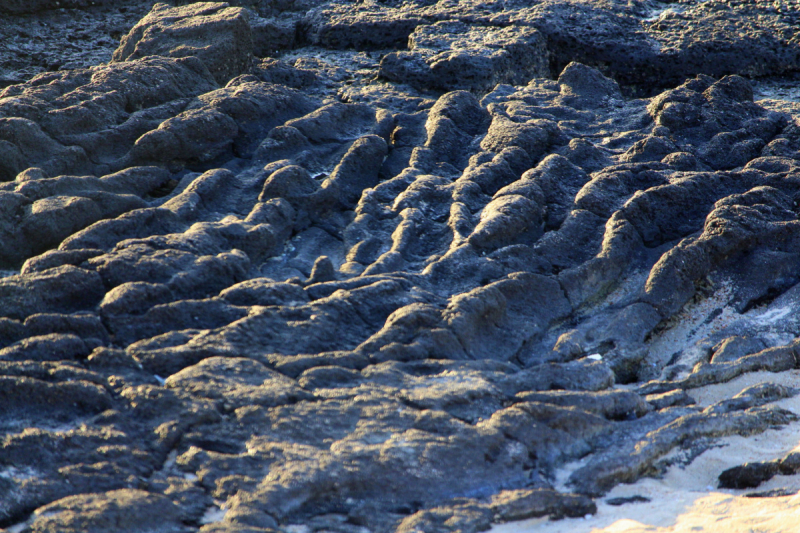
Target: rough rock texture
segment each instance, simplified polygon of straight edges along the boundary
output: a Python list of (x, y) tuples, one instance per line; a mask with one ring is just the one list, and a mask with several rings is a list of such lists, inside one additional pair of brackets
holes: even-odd
[(431, 88), (446, 90), (461, 89), (487, 91), (499, 83), (524, 84), (533, 77), (544, 76), (548, 74), (547, 52), (543, 36), (533, 28), (501, 28), (489, 26), (473, 26), (460, 21), (442, 21), (431, 25), (419, 25), (409, 37), (409, 51), (388, 53), (381, 61), (380, 75), (390, 80), (409, 84), (420, 89)]
[[(800, 367), (800, 223), (800, 106), (792, 98), (800, 63), (797, 6), (790, 2), (518, 1), (366, 3), (302, 0), (164, 4), (41, 0), (0, 5), (0, 347), (0, 526), (22, 531), (270, 532), (275, 531), (405, 532), (484, 531), (493, 523), (539, 516), (574, 517), (596, 512), (594, 500), (616, 485), (663, 472), (673, 451), (698, 453), (724, 435), (749, 436), (797, 422), (797, 415), (773, 405), (798, 391), (766, 382), (705, 408), (696, 407), (691, 391), (753, 372), (796, 372)], [(777, 474), (798, 472), (797, 456), (720, 471), (721, 486), (748, 489)], [(558, 469), (581, 458), (566, 487), (556, 485)]]
[(171, 7), (167, 4), (156, 4), (148, 15), (137, 24), (123, 39), (112, 57), (112, 62), (129, 61), (149, 56), (180, 57), (196, 57), (201, 60), (219, 83), (224, 83), (233, 77), (248, 71), (252, 61), (253, 39), (247, 11), (241, 8), (229, 7), (224, 4), (211, 2), (205, 3), (200, 2), (183, 7)]

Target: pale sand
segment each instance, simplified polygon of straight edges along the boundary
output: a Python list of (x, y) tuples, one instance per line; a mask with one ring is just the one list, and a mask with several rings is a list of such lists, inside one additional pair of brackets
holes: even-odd
[[(722, 438), (717, 441), (720, 446), (706, 451), (685, 467), (673, 466), (661, 480), (648, 478), (631, 485), (619, 485), (598, 501), (598, 512), (594, 516), (556, 521), (537, 519), (498, 525), (491, 529), (491, 533), (686, 533), (693, 532), (752, 533), (800, 533), (800, 495), (766, 498), (746, 498), (743, 494), (781, 488), (800, 489), (800, 475), (776, 477), (755, 489), (739, 490), (717, 489), (717, 476), (726, 469), (746, 462), (770, 460), (782, 457), (793, 450), (800, 450), (800, 421), (779, 430), (772, 430), (747, 438), (737, 436)], [(777, 374), (761, 372), (744, 375), (731, 382), (688, 391), (702, 407), (733, 396), (746, 387), (763, 382), (772, 382), (800, 388), (800, 370)], [(635, 495), (651, 498), (650, 502), (611, 506), (604, 502), (608, 499)], [(774, 403), (781, 407), (800, 414), (800, 396)], [(559, 490), (568, 490), (562, 483), (581, 463), (567, 466), (558, 476)]]

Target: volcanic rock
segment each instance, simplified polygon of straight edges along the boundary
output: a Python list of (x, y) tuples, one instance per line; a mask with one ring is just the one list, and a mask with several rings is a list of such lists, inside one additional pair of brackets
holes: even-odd
[[(800, 224), (800, 114), (789, 98), (799, 62), (796, 9), (784, 2), (588, 2), (575, 0), (352, 3), (302, 0), (215, 3), (81, 2), (4, 3), (0, 35), (9, 52), (0, 57), (0, 420), (0, 526), (20, 531), (279, 531), (483, 531), (495, 522), (542, 516), (577, 517), (597, 512), (594, 501), (617, 485), (660, 474), (676, 453), (695, 456), (730, 434), (748, 437), (798, 423), (783, 402), (798, 392), (770, 378), (800, 369)], [(743, 488), (799, 471), (796, 452), (744, 465), (719, 473), (721, 486)], [(753, 383), (709, 406), (696, 391), (747, 375)], [(766, 74), (787, 88), (781, 99), (764, 99)], [(576, 460), (565, 490), (553, 482)]]
[(252, 33), (248, 18), (248, 12), (240, 8), (230, 7), (227, 3), (202, 2), (174, 8), (162, 3), (155, 4), (151, 12), (131, 29), (130, 33), (123, 38), (111, 61), (118, 62), (133, 60), (149, 56), (178, 57), (198, 57), (218, 82), (223, 85), (232, 78), (249, 70), (252, 61), (253, 43)]

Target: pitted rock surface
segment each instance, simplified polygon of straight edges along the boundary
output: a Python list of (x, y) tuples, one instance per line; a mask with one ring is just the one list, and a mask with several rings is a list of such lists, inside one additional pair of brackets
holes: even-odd
[[(688, 448), (696, 455), (725, 435), (748, 436), (797, 423), (798, 415), (774, 405), (798, 390), (765, 382), (706, 408), (696, 407), (691, 391), (756, 371), (797, 373), (800, 368), (800, 105), (791, 98), (800, 66), (799, 13), (795, 2), (433, 1), (367, 3), (309, 0), (179, 3), (40, 1), (0, 5), (0, 221), (0, 526), (19, 531), (203, 532), (336, 531), (351, 533), (481, 531), (498, 522), (543, 516), (576, 517), (597, 512), (594, 501), (615, 486), (666, 470), (671, 452)], [(796, 453), (719, 472), (722, 487), (751, 488), (779, 473), (798, 472)], [(555, 481), (559, 468), (580, 459), (565, 487)]]

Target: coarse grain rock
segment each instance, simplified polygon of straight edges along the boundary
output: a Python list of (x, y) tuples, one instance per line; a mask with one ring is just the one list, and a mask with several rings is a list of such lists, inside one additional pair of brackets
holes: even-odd
[[(799, 64), (796, 9), (784, 2), (591, 2), (580, 0), (353, 3), (349, 0), (232, 0), (228, 3), (39, 1), (1, 5), (0, 110), (0, 421), (0, 526), (19, 531), (273, 532), (294, 529), (343, 532), (482, 531), (501, 521), (586, 516), (613, 486), (662, 473), (679, 453), (693, 459), (727, 435), (751, 436), (797, 423), (797, 414), (778, 406), (797, 393), (785, 380), (800, 367), (800, 275), (800, 115), (789, 99)], [(784, 454), (717, 473), (725, 487), (755, 487), (773, 475), (797, 473), (797, 456)], [(756, 380), (738, 394), (706, 403), (704, 390), (751, 374)], [(757, 76), (774, 76), (784, 92), (769, 95)], [(554, 482), (571, 470), (566, 492)]]
[(472, 26), (460, 21), (442, 21), (434, 24), (417, 26), (409, 38), (408, 52), (394, 52), (385, 56), (381, 61), (380, 75), (390, 80), (408, 84), (418, 88), (449, 90), (461, 89), (483, 91), (489, 90), (499, 83), (519, 84), (535, 77), (546, 75), (548, 70), (545, 40), (538, 31), (530, 27), (512, 28), (500, 28), (480, 26)]
[(123, 489), (99, 495), (84, 495), (65, 498), (42, 508), (34, 516), (29, 530), (33, 532), (53, 530), (95, 532), (106, 531), (111, 526), (118, 531), (151, 531), (155, 526), (161, 531), (178, 533), (189, 530), (180, 522), (177, 506), (165, 497), (138, 490)]
[(223, 85), (232, 78), (248, 70), (252, 60), (253, 40), (248, 11), (231, 6), (223, 2), (198, 2), (187, 6), (173, 7), (162, 3), (154, 5), (150, 13), (132, 28), (129, 34), (122, 38), (119, 48), (114, 52), (112, 61), (118, 62), (150, 56), (179, 57), (196, 57), (200, 59), (219, 84)]
[(559, 518), (564, 517), (583, 517), (596, 512), (596, 506), (588, 497), (571, 494), (560, 494), (554, 491), (546, 489), (503, 491), (493, 497), (491, 505), (495, 518), (503, 521), (522, 520), (538, 516), (549, 515)]

